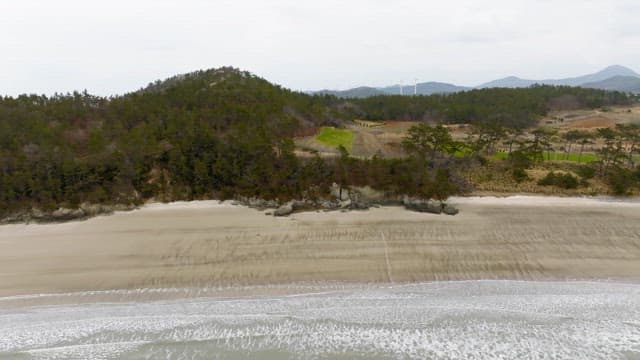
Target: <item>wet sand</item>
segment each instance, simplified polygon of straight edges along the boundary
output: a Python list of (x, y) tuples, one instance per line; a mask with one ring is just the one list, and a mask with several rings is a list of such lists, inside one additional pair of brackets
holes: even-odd
[(513, 197), (509, 198), (460, 198), (451, 200), (461, 209), (461, 214), (454, 217), (415, 213), (392, 207), (359, 212), (313, 212), (296, 214), (288, 218), (274, 218), (256, 210), (211, 201), (149, 205), (140, 210), (62, 224), (0, 225), (0, 296), (120, 289), (158, 288), (190, 288), (292, 284), (339, 284), (383, 282), (401, 283), (440, 280), (500, 279), (549, 280), (579, 279), (637, 281), (640, 277), (640, 202), (617, 202), (566, 198)]

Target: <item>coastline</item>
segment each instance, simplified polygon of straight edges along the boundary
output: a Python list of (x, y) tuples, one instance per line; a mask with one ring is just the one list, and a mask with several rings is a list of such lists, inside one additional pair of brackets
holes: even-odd
[(0, 353), (11, 358), (199, 358), (215, 354), (222, 357), (271, 359), (292, 358), (360, 358), (375, 359), (398, 358), (517, 358), (526, 353), (541, 359), (552, 354), (559, 358), (635, 358), (640, 352), (637, 323), (640, 306), (640, 285), (608, 282), (486, 281), (437, 282), (394, 285), (376, 285), (349, 289), (242, 297), (187, 297), (154, 301), (150, 299), (138, 297), (123, 301), (99, 301), (85, 297), (75, 302), (34, 305), (27, 307), (0, 308), (0, 339)]
[[(117, 213), (126, 213), (144, 209), (148, 210), (169, 208), (174, 209), (186, 209), (205, 208), (212, 205), (239, 206), (268, 212), (264, 215), (271, 215), (284, 205), (291, 204), (293, 209), (285, 214), (275, 216), (288, 216), (294, 213), (339, 211), (358, 211), (384, 207), (400, 207), (404, 206), (407, 210), (421, 212), (434, 212), (417, 209), (411, 209), (412, 201), (420, 207), (426, 208), (433, 200), (409, 198), (409, 203), (396, 199), (376, 199), (372, 201), (368, 200), (361, 202), (355, 200), (351, 201), (347, 207), (340, 207), (340, 201), (333, 203), (331, 207), (324, 207), (320, 204), (327, 201), (319, 201), (314, 205), (310, 205), (305, 201), (291, 201), (286, 204), (258, 199), (229, 200), (209, 199), (188, 201), (184, 200), (167, 202), (151, 200), (139, 205), (125, 204), (106, 205), (102, 204), (82, 204), (79, 209), (60, 208), (56, 211), (44, 212), (37, 209), (16, 213), (4, 218), (0, 218), (0, 227), (7, 225), (34, 224), (44, 225), (51, 224), (62, 224), (70, 222), (84, 221), (99, 217), (110, 216)], [(446, 205), (454, 205), (458, 202), (468, 199), (494, 199), (498, 200), (503, 199), (509, 200), (520, 199), (542, 202), (547, 200), (554, 201), (565, 199), (578, 199), (582, 201), (595, 201), (611, 203), (640, 203), (640, 196), (587, 195), (509, 192), (475, 191), (468, 194), (456, 195), (438, 203), (443, 207), (439, 210), (441, 214)], [(456, 212), (448, 215), (458, 215)], [(303, 206), (297, 206), (298, 202)]]
[(116, 304), (166, 302), (187, 300), (208, 299), (219, 301), (250, 300), (315, 296), (332, 296), (341, 294), (360, 293), (368, 291), (405, 290), (414, 287), (462, 286), (466, 285), (482, 287), (487, 284), (512, 284), (522, 286), (556, 286), (561, 288), (565, 286), (631, 286), (640, 288), (640, 277), (632, 279), (598, 278), (585, 278), (581, 279), (565, 278), (511, 279), (482, 279), (391, 283), (387, 282), (355, 283), (351, 282), (322, 282), (255, 285), (251, 286), (233, 285), (225, 287), (143, 288), (116, 289), (70, 292), (58, 292), (4, 296), (0, 296), (0, 314), (4, 311), (10, 312), (15, 309), (62, 306), (73, 306), (79, 304)]
[(261, 211), (214, 200), (147, 205), (139, 209), (78, 221), (53, 224), (13, 224), (0, 226), (0, 297), (8, 296), (137, 289), (214, 289), (208, 294), (239, 296), (276, 293), (295, 294), (295, 286), (342, 287), (446, 281), (482, 280), (607, 281), (636, 282), (640, 277), (640, 201), (617, 201), (610, 199), (517, 196), (504, 198), (490, 197), (456, 197), (449, 201), (462, 209), (456, 217), (411, 212), (398, 207), (375, 208), (368, 211), (296, 213), (287, 218), (268, 217)]

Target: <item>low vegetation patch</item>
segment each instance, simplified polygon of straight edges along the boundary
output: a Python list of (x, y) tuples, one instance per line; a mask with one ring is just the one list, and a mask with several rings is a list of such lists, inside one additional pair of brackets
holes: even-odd
[(544, 159), (548, 161), (566, 161), (582, 163), (587, 163), (596, 162), (600, 160), (600, 159), (597, 155), (589, 153), (590, 154), (581, 154), (583, 155), (573, 153), (569, 154), (564, 153), (560, 152), (554, 152), (549, 154), (544, 154)]
[(578, 166), (575, 170), (576, 174), (580, 176), (581, 178), (585, 180), (589, 180), (595, 177), (597, 171), (596, 167), (589, 165), (580, 165), (582, 166)]
[(527, 170), (525, 170), (521, 168), (515, 168), (512, 170), (512, 174), (514, 179), (517, 183), (520, 183), (529, 179), (529, 177), (526, 171)]
[(352, 132), (347, 130), (342, 130), (330, 127), (326, 127), (321, 129), (320, 134), (316, 137), (316, 141), (323, 145), (335, 148), (342, 146), (348, 151), (350, 152), (352, 151), (354, 136)]
[(556, 186), (565, 189), (576, 189), (579, 184), (579, 179), (576, 177), (568, 173), (556, 173), (551, 170), (545, 177), (538, 181), (538, 185), (545, 186)]
[(615, 195), (628, 195), (634, 189), (640, 188), (640, 167), (637, 167), (635, 170), (617, 167), (610, 171), (607, 175), (606, 180), (609, 186)]
[[(575, 162), (585, 164), (599, 161), (601, 159), (595, 154), (589, 153), (580, 155), (575, 153), (567, 154), (563, 152), (556, 152), (546, 153), (546, 152), (542, 154), (542, 161), (564, 161)], [(504, 152), (494, 154), (494, 158), (500, 160), (509, 160), (509, 154)]]

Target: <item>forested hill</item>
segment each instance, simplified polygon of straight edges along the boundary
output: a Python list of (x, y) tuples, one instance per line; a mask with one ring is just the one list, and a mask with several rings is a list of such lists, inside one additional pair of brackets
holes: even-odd
[[(0, 213), (34, 205), (47, 209), (55, 208), (61, 204), (72, 207), (82, 202), (130, 202), (162, 194), (169, 198), (190, 198), (211, 195), (214, 190), (227, 194), (265, 192), (270, 198), (280, 185), (273, 168), (279, 166), (273, 148), (293, 147), (289, 140), (297, 130), (332, 122), (327, 110), (318, 99), (283, 89), (253, 75), (230, 68), (197, 72), (155, 83), (139, 91), (109, 99), (78, 93), (48, 97), (31, 95), (0, 98)], [(273, 187), (261, 186), (264, 179), (271, 179)]]
[(535, 125), (538, 119), (552, 109), (599, 108), (605, 106), (630, 103), (631, 99), (627, 94), (601, 90), (570, 87), (534, 86), (527, 88), (496, 88), (475, 90), (450, 94), (412, 97), (404, 96), (378, 96), (362, 99), (352, 100), (358, 110), (356, 115), (368, 120), (381, 120), (392, 119), (418, 121), (432, 121), (452, 124), (457, 123), (474, 124), (489, 121), (495, 121), (507, 127), (516, 128), (523, 128)]
[(137, 109), (137, 119), (147, 119), (150, 114), (165, 116), (169, 113), (178, 111), (183, 114), (189, 114), (195, 118), (206, 119), (215, 130), (223, 132), (236, 125), (249, 126), (265, 126), (284, 134), (296, 128), (321, 125), (333, 120), (324, 106), (313, 98), (298, 92), (294, 92), (271, 83), (250, 73), (232, 68), (221, 68), (175, 76), (164, 81), (157, 81), (138, 91), (115, 99), (113, 105)]
[(49, 210), (62, 206), (73, 207), (83, 202), (100, 203), (126, 203), (139, 202), (152, 197), (170, 200), (244, 195), (283, 199), (307, 195), (310, 188), (321, 189), (339, 175), (326, 161), (317, 159), (311, 164), (303, 163), (293, 155), (293, 135), (322, 125), (338, 125), (353, 118), (382, 119), (434, 119), (444, 122), (477, 122), (494, 118), (508, 126), (528, 126), (558, 100), (569, 99), (569, 104), (592, 107), (625, 103), (631, 101), (624, 94), (597, 90), (545, 87), (526, 89), (489, 89), (446, 96), (410, 97), (391, 96), (346, 100), (330, 96), (311, 96), (281, 88), (251, 74), (230, 67), (191, 73), (154, 83), (138, 91), (111, 98), (96, 97), (86, 93), (46, 96), (28, 95), (0, 98), (0, 216), (34, 207)]

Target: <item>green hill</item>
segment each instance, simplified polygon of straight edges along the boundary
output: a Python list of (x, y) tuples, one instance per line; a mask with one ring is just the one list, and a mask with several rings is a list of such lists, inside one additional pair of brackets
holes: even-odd
[[(375, 120), (398, 119), (429, 120), (447, 123), (477, 123), (495, 121), (506, 127), (532, 126), (547, 109), (552, 98), (569, 94), (585, 107), (598, 107), (631, 102), (625, 94), (590, 89), (539, 87), (528, 89), (499, 89), (477, 90), (449, 95), (415, 96), (380, 96), (363, 99), (342, 99), (328, 95), (312, 96), (282, 88), (252, 74), (232, 68), (221, 68), (190, 73), (155, 82), (135, 92), (111, 98), (95, 97), (86, 92), (51, 96), (27, 95), (0, 98), (0, 216), (37, 207), (45, 211), (51, 211), (61, 206), (73, 208), (83, 203), (139, 203), (151, 198), (167, 200), (252, 196), (281, 200), (316, 196), (309, 192), (324, 193), (333, 181), (343, 181), (373, 185), (377, 180), (386, 190), (428, 194), (423, 175), (404, 176), (422, 168), (403, 162), (375, 164), (378, 178), (370, 176), (369, 163), (350, 160), (354, 173), (345, 173), (346, 165), (323, 159), (301, 160), (294, 156), (293, 136), (327, 126), (340, 127), (347, 121), (357, 118)], [(404, 178), (394, 180), (400, 173)]]

